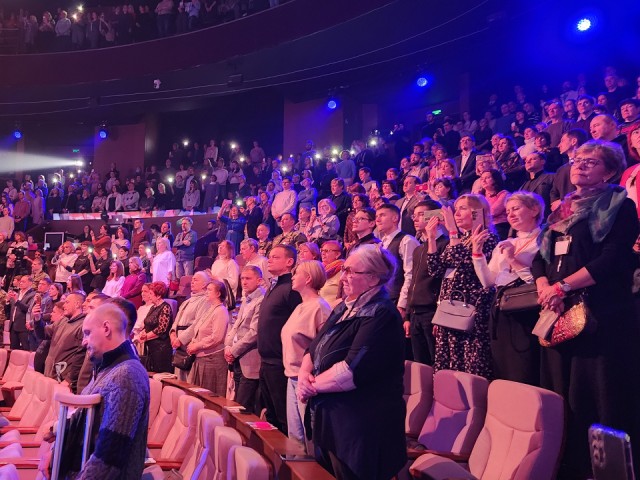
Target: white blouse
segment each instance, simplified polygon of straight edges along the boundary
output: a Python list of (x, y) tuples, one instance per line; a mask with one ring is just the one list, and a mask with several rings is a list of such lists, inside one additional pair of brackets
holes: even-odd
[(106, 284), (102, 290), (102, 293), (111, 297), (119, 297), (125, 280), (125, 276), (121, 276), (116, 279), (107, 280)]
[(228, 281), (232, 292), (236, 294), (239, 282), (240, 270), (237, 262), (233, 259), (225, 259), (217, 258), (211, 268), (211, 273), (213, 277)]
[[(499, 243), (494, 250), (491, 259), (488, 263), (485, 257), (472, 257), (475, 271), (483, 286), (486, 288), (494, 285), (499, 286), (503, 286), (508, 284), (519, 278), (527, 283), (533, 283), (533, 278), (530, 267), (535, 256), (539, 249), (537, 239), (540, 233), (540, 228), (536, 228), (531, 232), (517, 232), (516, 238), (510, 238)], [(528, 266), (519, 270), (512, 270), (511, 266), (506, 256), (502, 251), (501, 246), (507, 243), (513, 244), (515, 251), (515, 258), (518, 263)]]

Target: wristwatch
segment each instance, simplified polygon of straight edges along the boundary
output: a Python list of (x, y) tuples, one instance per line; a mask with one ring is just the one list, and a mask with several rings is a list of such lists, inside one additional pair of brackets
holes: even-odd
[(572, 288), (570, 284), (563, 280), (561, 280), (558, 282), (562, 291), (566, 294), (570, 292), (571, 292)]

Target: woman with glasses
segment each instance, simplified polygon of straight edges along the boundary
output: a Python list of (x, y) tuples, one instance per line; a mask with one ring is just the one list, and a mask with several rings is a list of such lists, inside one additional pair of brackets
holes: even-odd
[(340, 221), (336, 215), (336, 205), (329, 199), (324, 199), (318, 202), (318, 209), (319, 215), (316, 215), (313, 210), (311, 214), (309, 231), (311, 240), (316, 241), (321, 244), (325, 241), (337, 239), (338, 232), (340, 228)]
[(625, 432), (638, 439), (638, 395), (640, 385), (638, 376), (632, 373), (638, 368), (638, 319), (631, 291), (634, 270), (637, 264), (632, 248), (640, 230), (635, 206), (622, 188), (608, 183), (611, 178), (619, 175), (625, 164), (624, 152), (618, 144), (592, 139), (577, 150), (570, 172), (570, 179), (576, 190), (565, 197), (559, 208), (550, 215), (543, 233), (541, 246), (532, 266), (540, 303), (548, 315), (557, 316), (580, 301), (579, 293), (587, 293), (583, 300), (588, 308), (587, 327), (574, 338), (542, 350), (541, 365), (541, 386), (562, 394), (567, 403), (568, 419), (565, 452), (560, 474), (561, 478), (586, 478), (590, 473), (589, 445), (585, 434), (592, 423), (600, 423)]
[[(449, 233), (450, 242), (441, 254), (438, 253), (437, 239), (440, 220), (436, 215), (427, 222), (426, 231), (428, 250), (426, 269), (429, 275), (442, 278), (440, 300), (462, 300), (475, 307), (476, 313), (473, 326), (469, 332), (437, 325), (434, 332), (436, 343), (434, 369), (437, 371), (445, 369), (461, 371), (489, 378), (493, 376), (488, 322), (490, 308), (492, 304), (495, 291), (493, 287), (484, 288), (474, 269), (472, 247), (472, 234), (478, 234), (484, 229), (489, 230), (479, 255), (483, 255), (489, 261), (498, 242), (498, 237), (494, 232), (489, 205), (483, 196), (467, 194), (456, 199), (453, 210), (446, 206), (442, 210), (444, 225)], [(474, 230), (474, 215), (482, 221)]]
[(376, 227), (375, 219), (376, 213), (373, 208), (364, 208), (354, 214), (352, 229), (356, 238), (352, 244), (346, 245), (347, 251), (347, 256), (356, 248), (362, 245), (380, 243), (380, 240), (373, 233)]
[(342, 256), (342, 248), (339, 242), (335, 240), (331, 240), (323, 243), (320, 251), (322, 263), (326, 273), (327, 279), (324, 285), (319, 291), (319, 295), (333, 308), (342, 301), (340, 290), (340, 277), (341, 269), (344, 263)]
[(298, 375), (298, 400), (311, 408), (312, 430), (317, 460), (337, 479), (388, 479), (396, 475), (406, 462), (406, 448), (404, 428), (405, 406), (403, 398), (404, 334), (398, 309), (390, 300), (385, 286), (393, 276), (396, 266), (394, 258), (385, 250), (376, 245), (364, 245), (353, 251), (345, 263), (342, 276), (346, 300), (336, 307), (304, 355)]

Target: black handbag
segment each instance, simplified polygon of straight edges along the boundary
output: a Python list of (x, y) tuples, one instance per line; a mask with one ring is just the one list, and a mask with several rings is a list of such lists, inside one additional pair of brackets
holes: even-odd
[(196, 356), (192, 354), (188, 354), (185, 347), (181, 346), (174, 351), (172, 359), (172, 365), (176, 368), (182, 370), (189, 371), (194, 363)]
[(498, 307), (500, 311), (507, 313), (519, 312), (524, 311), (537, 309), (541, 306), (538, 303), (538, 296), (537, 289), (535, 284), (523, 284), (523, 285), (505, 288), (499, 293), (499, 298)]

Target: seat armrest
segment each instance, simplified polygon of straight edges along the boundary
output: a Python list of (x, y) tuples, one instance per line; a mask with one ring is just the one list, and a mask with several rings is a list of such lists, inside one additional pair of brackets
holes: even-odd
[(148, 441), (147, 446), (149, 449), (162, 449), (162, 448), (164, 444), (161, 442), (149, 442)]
[(11, 430), (17, 430), (21, 433), (28, 434), (35, 434), (39, 431), (39, 427), (20, 427), (10, 426), (8, 427), (4, 427), (0, 428), (0, 434), (2, 434), (6, 433)]
[[(38, 448), (41, 446), (41, 442), (40, 442), (19, 441), (20, 445), (24, 448)], [(16, 442), (12, 442), (8, 441), (6, 442), (0, 442), (0, 448), (3, 448), (8, 446)]]
[(178, 470), (182, 467), (182, 462), (167, 460), (160, 459), (156, 459), (156, 465), (157, 465), (164, 471), (168, 471), (174, 469)]

